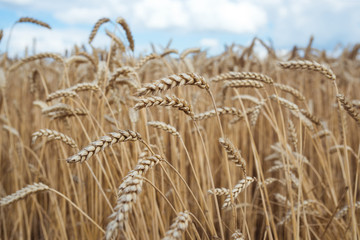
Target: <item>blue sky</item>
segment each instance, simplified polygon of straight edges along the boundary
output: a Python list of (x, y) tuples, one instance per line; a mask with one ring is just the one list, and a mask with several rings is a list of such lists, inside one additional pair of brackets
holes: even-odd
[[(4, 29), (4, 37), (0, 45), (0, 51), (4, 52), (11, 25), (21, 17), (30, 16), (46, 22), (52, 26), (52, 30), (45, 29), (29, 24), (19, 24), (14, 28), (8, 50), (11, 55), (23, 53), (26, 46), (31, 50), (36, 37), (36, 52), (49, 51), (63, 53), (65, 49), (70, 49), (75, 44), (88, 46), (87, 39), (94, 24), (99, 18), (108, 17), (114, 21), (120, 16), (126, 19), (132, 30), (135, 40), (136, 53), (151, 53), (150, 43), (154, 44), (159, 51), (172, 39), (171, 47), (181, 50), (192, 47), (200, 47), (204, 49), (209, 49), (210, 53), (216, 54), (224, 50), (224, 45), (234, 43), (247, 46), (255, 36), (262, 38), (265, 42), (270, 43), (278, 50), (290, 50), (294, 45), (306, 46), (311, 35), (315, 37), (314, 46), (321, 49), (333, 50), (339, 44), (343, 47), (360, 42), (360, 0), (100, 0), (65, 0), (61, 1), (39, 0), (0, 0), (0, 29)], [(109, 47), (111, 40), (104, 34), (104, 29), (114, 30), (114, 25), (106, 24), (100, 30), (93, 43), (96, 47)], [(125, 41), (124, 33), (116, 33)]]

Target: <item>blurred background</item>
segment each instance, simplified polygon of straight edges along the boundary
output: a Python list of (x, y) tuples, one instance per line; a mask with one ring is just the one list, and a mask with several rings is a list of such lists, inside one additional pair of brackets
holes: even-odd
[[(28, 46), (29, 54), (47, 51), (64, 53), (65, 49), (70, 49), (75, 45), (90, 47), (87, 43), (92, 27), (99, 18), (107, 17), (115, 21), (117, 17), (122, 16), (128, 23), (133, 33), (135, 41), (135, 54), (145, 54), (152, 51), (151, 44), (159, 51), (171, 42), (170, 47), (180, 50), (192, 47), (200, 47), (213, 55), (223, 52), (225, 46), (233, 43), (241, 45), (249, 45), (254, 37), (259, 37), (278, 51), (289, 51), (294, 45), (306, 46), (311, 36), (314, 36), (313, 47), (323, 50), (327, 50), (333, 54), (340, 53), (343, 48), (359, 42), (360, 36), (360, 0), (319, 0), (315, 1), (307, 0), (166, 0), (68, 0), (59, 1), (39, 0), (0, 0), (0, 29), (4, 29), (4, 38), (0, 46), (0, 51), (4, 52), (9, 31), (13, 23), (21, 17), (32, 17), (48, 23), (53, 28), (50, 30), (29, 24), (18, 24), (12, 34), (9, 52), (10, 56), (24, 55), (24, 49)], [(108, 48), (111, 40), (104, 33), (105, 29), (114, 31), (114, 25), (107, 23), (100, 30), (93, 42), (94, 47)], [(259, 46), (257, 48), (259, 54), (266, 54), (266, 50)]]

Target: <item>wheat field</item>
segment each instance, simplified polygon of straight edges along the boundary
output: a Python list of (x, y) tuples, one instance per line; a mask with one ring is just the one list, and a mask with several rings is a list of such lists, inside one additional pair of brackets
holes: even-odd
[[(125, 19), (102, 18), (94, 26), (89, 37), (89, 46), (76, 46), (64, 54), (44, 52), (20, 58), (8, 56), (7, 52), (11, 45), (11, 37), (0, 32), (0, 44), (7, 44), (6, 51), (0, 53), (0, 185), (0, 239), (360, 239), (359, 219), (360, 214), (359, 171), (360, 77), (359, 45), (344, 48), (338, 58), (312, 47), (312, 38), (307, 46), (294, 48), (284, 55), (279, 54), (260, 39), (254, 38), (250, 46), (230, 45), (219, 55), (211, 56), (196, 47), (180, 52), (168, 46), (144, 56), (135, 56), (136, 42)], [(115, 26), (115, 32), (105, 31), (109, 41), (109, 50), (92, 47), (92, 41), (99, 34), (105, 34), (103, 29), (106, 24)], [(21, 18), (13, 26), (26, 22), (51, 29), (50, 25), (33, 18)], [(265, 57), (258, 57), (255, 45), (268, 51)]]

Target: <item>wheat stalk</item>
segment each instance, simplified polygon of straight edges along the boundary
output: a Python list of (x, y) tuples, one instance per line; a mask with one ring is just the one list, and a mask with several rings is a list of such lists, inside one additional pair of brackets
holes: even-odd
[(141, 135), (138, 133), (131, 130), (119, 130), (116, 132), (112, 132), (107, 135), (100, 138), (100, 139), (93, 142), (74, 155), (66, 159), (67, 162), (70, 163), (82, 162), (87, 160), (91, 157), (107, 147), (111, 145), (119, 142), (134, 141), (142, 141)]
[(165, 78), (163, 78), (152, 83), (147, 84), (143, 87), (138, 90), (136, 94), (137, 96), (141, 96), (149, 94), (153, 94), (171, 89), (175, 87), (186, 85), (194, 85), (199, 87), (199, 88), (208, 90), (209, 86), (203, 77), (197, 74), (193, 73), (182, 73), (178, 74), (175, 74)]
[(77, 148), (77, 145), (73, 139), (66, 135), (55, 130), (47, 129), (41, 129), (38, 131), (33, 133), (32, 136), (32, 143), (34, 144), (36, 141), (38, 137), (43, 137), (41, 136), (47, 137), (50, 141), (51, 139), (60, 140), (66, 144), (73, 148)]
[(35, 183), (31, 185), (29, 185), (19, 190), (12, 194), (0, 199), (0, 206), (5, 206), (10, 204), (21, 199), (22, 199), (31, 194), (50, 189), (48, 186), (40, 182), (41, 183)]
[(185, 232), (187, 228), (189, 223), (191, 223), (191, 219), (190, 215), (188, 211), (183, 211), (185, 212), (179, 212), (178, 215), (168, 231), (167, 231), (163, 240), (172, 240), (181, 239), (183, 232)]
[(100, 18), (95, 24), (92, 30), (88, 40), (88, 42), (90, 45), (96, 35), (101, 25), (103, 25), (103, 24), (108, 22), (111, 20), (108, 18)]
[(169, 106), (177, 109), (192, 117), (194, 116), (191, 105), (186, 102), (186, 100), (178, 98), (174, 96), (170, 97), (170, 96), (161, 97), (155, 96), (146, 98), (142, 99), (139, 99), (134, 107), (135, 110), (139, 110), (143, 108), (146, 108), (154, 106)]
[(166, 49), (168, 50), (164, 50), (164, 52), (159, 56), (162, 58), (170, 54), (175, 53), (173, 54), (178, 54), (178, 51), (175, 49)]
[(312, 71), (319, 72), (329, 79), (334, 81), (336, 80), (336, 76), (332, 71), (330, 68), (328, 68), (325, 66), (314, 61), (310, 61), (304, 60), (305, 61), (299, 60), (293, 60), (295, 61), (279, 62), (279, 65), (284, 69), (303, 69)]

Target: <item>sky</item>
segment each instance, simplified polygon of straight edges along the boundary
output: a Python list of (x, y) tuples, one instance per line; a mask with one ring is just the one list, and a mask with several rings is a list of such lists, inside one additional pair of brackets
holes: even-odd
[[(83, 45), (89, 50), (88, 37), (96, 21), (103, 17), (109, 17), (114, 23), (117, 17), (123, 17), (128, 23), (134, 35), (136, 54), (147, 54), (152, 52), (151, 45), (152, 43), (160, 53), (171, 40), (170, 47), (181, 51), (187, 48), (196, 47), (208, 50), (210, 54), (217, 54), (223, 51), (225, 46), (233, 43), (241, 45), (249, 45), (254, 37), (259, 37), (277, 50), (289, 50), (295, 45), (302, 47), (307, 46), (310, 36), (314, 36), (313, 47), (330, 51), (360, 43), (360, 0), (100, 0), (64, 0), (60, 1), (42, 0), (0, 0), (0, 27), (4, 32), (4, 37), (0, 44), (0, 53), (5, 51), (11, 27), (20, 17), (32, 17), (48, 23), (52, 30), (25, 23), (17, 24), (13, 29), (7, 50), (10, 55), (23, 54), (26, 46), (30, 53), (49, 52), (64, 53), (65, 49), (72, 49), (74, 44)], [(97, 47), (108, 48), (111, 40), (105, 35), (105, 28), (114, 32), (115, 24), (107, 23), (101, 27), (92, 44)], [(116, 34), (126, 42), (125, 33), (117, 30)]]

